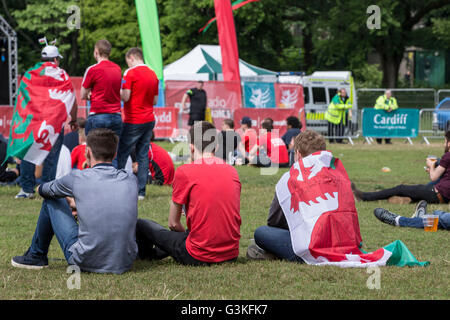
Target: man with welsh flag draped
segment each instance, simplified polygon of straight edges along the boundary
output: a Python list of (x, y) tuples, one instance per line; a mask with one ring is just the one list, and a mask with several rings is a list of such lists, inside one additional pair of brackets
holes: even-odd
[[(22, 159), (20, 166), (20, 184), (22, 188), (15, 198), (30, 198), (34, 197), (35, 177), (35, 166), (43, 163), (42, 182), (48, 182), (55, 179), (57, 163), (62, 144), (64, 132), (64, 125), (70, 113), (71, 119), (70, 123), (72, 130), (76, 129), (77, 104), (73, 86), (67, 73), (58, 65), (62, 57), (55, 45), (46, 45), (41, 54), (41, 61), (27, 71), (22, 78), (18, 90), (18, 95), (14, 109), (7, 151), (7, 157), (13, 156)], [(47, 44), (46, 39), (41, 39)]]
[(302, 262), (313, 265), (333, 265), (341, 267), (364, 267), (389, 265), (406, 266), (425, 266), (430, 262), (419, 262), (399, 239), (384, 247), (369, 253), (363, 251), (357, 212), (349, 178), (341, 161), (333, 156), (331, 152), (326, 150), (325, 139), (315, 131), (307, 130), (295, 137), (294, 146), (296, 161), (288, 172), (284, 174), (277, 184), (275, 196), (269, 212), (268, 226), (263, 226), (257, 229), (254, 236), (255, 244), (248, 247), (247, 258), (254, 259), (279, 258), (291, 261)]

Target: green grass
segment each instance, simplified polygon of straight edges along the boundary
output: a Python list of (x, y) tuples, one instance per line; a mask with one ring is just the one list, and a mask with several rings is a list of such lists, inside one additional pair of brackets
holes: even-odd
[[(279, 261), (249, 261), (244, 257), (255, 229), (266, 223), (268, 209), (274, 194), (274, 186), (286, 169), (281, 170), (274, 176), (259, 175), (259, 168), (237, 167), (242, 184), (241, 209), (242, 224), (241, 229), (240, 254), (236, 263), (207, 267), (188, 267), (176, 264), (170, 257), (160, 261), (136, 261), (132, 270), (122, 275), (109, 275), (81, 273), (81, 289), (68, 290), (66, 283), (70, 275), (66, 273), (67, 266), (56, 238), (52, 243), (49, 254), (50, 264), (46, 270), (36, 271), (21, 270), (10, 267), (11, 256), (22, 254), (28, 247), (34, 230), (42, 200), (15, 200), (14, 195), (19, 191), (17, 187), (0, 187), (0, 299), (237, 299), (444, 299), (450, 298), (450, 246), (448, 231), (440, 230), (435, 233), (427, 233), (422, 230), (392, 227), (379, 222), (373, 215), (373, 209), (380, 206), (410, 217), (415, 205), (393, 205), (385, 201), (356, 203), (365, 250), (371, 251), (398, 239), (402, 240), (420, 261), (431, 261), (430, 266), (425, 268), (416, 267), (412, 268), (386, 267), (381, 268), (381, 290), (369, 290), (366, 285), (369, 275), (366, 269), (343, 269), (335, 267), (317, 267)], [(423, 169), (425, 158), (428, 154), (442, 155), (443, 146), (438, 143), (428, 146), (418, 143), (412, 146), (395, 139), (393, 146), (366, 145), (359, 141), (354, 146), (346, 145), (340, 146), (330, 145), (330, 149), (343, 163), (351, 179), (363, 190), (374, 190), (402, 183), (409, 184), (426, 183), (428, 179)], [(150, 186), (148, 190), (149, 198), (139, 204), (139, 216), (167, 225), (171, 188)], [(449, 209), (447, 205), (429, 205), (430, 209)], [(392, 169), (390, 173), (381, 173), (381, 168), (386, 166)], [(168, 143), (159, 143), (169, 149), (173, 147)]]

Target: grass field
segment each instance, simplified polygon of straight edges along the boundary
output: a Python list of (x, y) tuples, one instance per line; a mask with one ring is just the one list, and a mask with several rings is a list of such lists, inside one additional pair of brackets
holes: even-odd
[[(239, 257), (236, 263), (207, 267), (189, 267), (178, 265), (170, 257), (160, 261), (136, 261), (132, 270), (122, 275), (81, 274), (81, 288), (72, 290), (67, 289), (67, 265), (57, 241), (53, 240), (49, 254), (49, 268), (41, 271), (31, 271), (12, 268), (10, 261), (13, 256), (23, 254), (29, 246), (34, 230), (42, 200), (15, 200), (14, 195), (19, 191), (18, 187), (0, 187), (0, 299), (179, 299), (183, 300), (200, 299), (357, 299), (450, 299), (450, 244), (448, 231), (439, 230), (435, 233), (427, 233), (422, 230), (392, 227), (377, 221), (373, 214), (373, 209), (382, 206), (406, 216), (412, 215), (414, 204), (404, 205), (393, 205), (385, 201), (356, 203), (365, 251), (372, 251), (397, 239), (402, 240), (419, 261), (430, 261), (430, 266), (409, 268), (381, 267), (381, 289), (368, 289), (366, 282), (370, 276), (365, 269), (343, 269), (335, 267), (318, 267), (278, 261), (249, 261), (244, 257), (255, 228), (266, 223), (268, 209), (274, 194), (274, 186), (286, 169), (271, 176), (259, 175), (259, 169), (243, 166), (237, 168), (242, 183), (241, 206), (242, 225)], [(363, 190), (374, 190), (402, 183), (409, 184), (427, 183), (428, 178), (423, 168), (426, 156), (430, 154), (442, 156), (444, 146), (436, 141), (432, 146), (426, 146), (417, 142), (412, 147), (396, 139), (391, 146), (367, 145), (358, 140), (355, 145), (329, 146), (334, 155), (341, 159), (351, 179)], [(150, 186), (148, 190), (149, 198), (139, 204), (139, 217), (155, 220), (166, 226), (171, 192), (171, 188)], [(430, 209), (449, 209), (447, 205), (429, 205)], [(392, 169), (391, 173), (384, 173), (380, 170), (384, 165)], [(171, 148), (169, 143), (161, 143), (164, 147)]]

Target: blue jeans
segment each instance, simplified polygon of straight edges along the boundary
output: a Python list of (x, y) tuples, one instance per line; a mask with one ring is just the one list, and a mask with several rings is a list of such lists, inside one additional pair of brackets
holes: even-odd
[[(118, 137), (120, 137), (122, 129), (122, 118), (120, 114), (112, 114), (105, 113), (101, 114), (97, 114), (89, 115), (86, 121), (85, 127), (85, 131), (86, 137), (90, 130), (96, 128), (106, 128), (110, 129), (115, 132)], [(113, 165), (117, 168), (117, 156), (113, 161)]]
[(78, 225), (66, 200), (62, 198), (60, 199), (45, 199), (43, 202), (30, 248), (30, 253), (39, 256), (47, 256), (48, 251), (53, 235), (55, 235), (63, 251), (65, 257), (68, 262), (72, 254), (69, 249), (78, 239)]
[(149, 165), (149, 159), (148, 157), (150, 142), (155, 124), (155, 122), (153, 121), (142, 124), (136, 124), (124, 123), (122, 132), (119, 141), (118, 154), (117, 158), (118, 162), (118, 169), (123, 169), (125, 166), (129, 155), (134, 147), (136, 148), (136, 160), (138, 164), (138, 171), (137, 175), (138, 179), (139, 195), (145, 196), (147, 179), (148, 179)]
[[(413, 218), (401, 217), (399, 220), (399, 226), (403, 227), (424, 228), (423, 221), (422, 217)], [(432, 213), (435, 215), (439, 215), (439, 219), (438, 228), (448, 230), (450, 230), (450, 213), (438, 210), (436, 210)]]
[[(54, 180), (56, 176), (57, 166), (58, 161), (60, 152), (62, 145), (64, 135), (64, 131), (62, 130), (58, 138), (43, 163), (43, 168), (41, 180), (42, 183), (48, 182)], [(34, 188), (36, 184), (35, 171), (36, 166), (33, 163), (23, 160), (20, 166), (20, 185), (24, 192), (30, 193), (34, 192)]]
[(254, 234), (255, 243), (260, 247), (265, 250), (273, 254), (282, 259), (294, 262), (303, 262), (303, 260), (294, 253), (291, 240), (290, 231), (285, 229), (268, 226), (262, 226), (257, 228)]

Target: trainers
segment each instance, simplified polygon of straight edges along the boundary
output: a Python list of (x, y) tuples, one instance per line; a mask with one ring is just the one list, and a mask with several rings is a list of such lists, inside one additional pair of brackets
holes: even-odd
[(28, 249), (28, 251), (22, 256), (16, 256), (12, 258), (11, 263), (12, 266), (18, 268), (28, 269), (33, 270), (38, 270), (48, 266), (48, 258), (46, 257), (41, 257), (35, 256), (30, 253), (30, 249)]
[(394, 204), (408, 204), (412, 202), (412, 199), (409, 197), (393, 196), (388, 199), (388, 200), (389, 203)]
[(381, 221), (388, 224), (395, 226), (397, 225), (396, 223), (396, 219), (398, 216), (398, 215), (387, 210), (382, 208), (376, 208), (374, 211), (374, 215)]
[(15, 199), (33, 199), (35, 197), (35, 193), (34, 192), (30, 193), (24, 192), (22, 188), (19, 193), (15, 196)]
[(143, 201), (141, 200), (145, 200), (145, 196), (139, 195), (138, 198), (138, 200)]
[(251, 260), (273, 260), (278, 258), (273, 254), (266, 251), (255, 244), (253, 244), (248, 247), (246, 257)]
[(422, 200), (417, 203), (414, 214), (413, 213), (412, 218), (421, 217), (427, 214), (426, 210), (427, 208), (427, 202), (424, 200)]
[(353, 192), (354, 196), (355, 197), (357, 201), (363, 201), (362, 196), (363, 198), (363, 192), (357, 189), (354, 183), (352, 181), (351, 186), (351, 188)]

